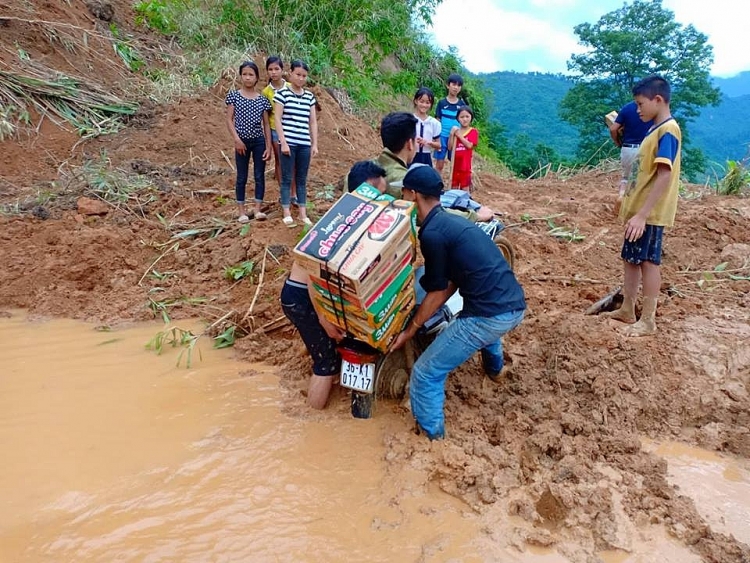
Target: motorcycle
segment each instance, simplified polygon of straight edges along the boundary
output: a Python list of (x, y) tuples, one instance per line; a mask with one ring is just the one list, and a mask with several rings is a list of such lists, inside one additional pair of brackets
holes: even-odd
[[(462, 310), (463, 300), (457, 291), (446, 302), (419, 330), (415, 336), (401, 349), (384, 353), (378, 351), (366, 344), (348, 337), (344, 339), (338, 347), (342, 360), (341, 364), (340, 385), (351, 390), (351, 412), (354, 417), (364, 419), (371, 418), (374, 404), (377, 399), (402, 399), (407, 391), (411, 368), (419, 354), (426, 349), (436, 336), (450, 324)], [(515, 251), (510, 241), (501, 234), (504, 229), (503, 223), (497, 219), (488, 222), (476, 223), (496, 244), (512, 270), (515, 262)], [(421, 276), (422, 268), (418, 268), (415, 274), (417, 281)], [(420, 295), (417, 295), (417, 306), (421, 301)]]

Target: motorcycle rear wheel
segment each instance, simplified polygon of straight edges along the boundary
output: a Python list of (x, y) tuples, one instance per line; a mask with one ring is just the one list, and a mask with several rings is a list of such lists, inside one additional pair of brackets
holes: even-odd
[(505, 237), (501, 235), (497, 235), (494, 239), (494, 242), (501, 252), (509, 265), (510, 269), (514, 271), (515, 259), (515, 251), (513, 246), (511, 242)]
[[(382, 355), (376, 363), (375, 374), (375, 391), (371, 394), (352, 392), (351, 409), (352, 415), (357, 418), (371, 418), (375, 400), (382, 399), (400, 400), (404, 397), (410, 376), (410, 372), (407, 363), (404, 348)], [(496, 235), (494, 241), (513, 271), (515, 264), (515, 250), (511, 242), (505, 237), (501, 235)], [(417, 335), (412, 341), (415, 358), (432, 342), (434, 336)]]

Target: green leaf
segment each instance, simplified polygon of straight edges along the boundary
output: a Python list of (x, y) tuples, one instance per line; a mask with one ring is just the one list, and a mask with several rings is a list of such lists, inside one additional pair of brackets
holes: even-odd
[(727, 267), (728, 266), (728, 262), (723, 262), (716, 266), (714, 269), (715, 272), (720, 272), (724, 271)]
[(246, 236), (250, 231), (250, 227), (251, 227), (250, 223), (244, 224), (240, 231), (240, 236)]
[(215, 337), (214, 338), (214, 348), (219, 349), (230, 347), (234, 345), (235, 341), (235, 334), (236, 328), (234, 325), (229, 327), (223, 332)]
[(187, 238), (195, 236), (205, 231), (201, 229), (190, 229), (188, 230), (182, 231), (172, 236), (174, 237), (171, 238)]

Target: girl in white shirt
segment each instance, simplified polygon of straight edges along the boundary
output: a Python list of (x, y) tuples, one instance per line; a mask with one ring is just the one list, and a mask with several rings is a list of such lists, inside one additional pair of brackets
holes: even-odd
[(440, 149), (440, 144), (441, 126), (440, 122), (429, 114), (434, 104), (434, 94), (429, 88), (423, 87), (418, 89), (413, 99), (415, 110), (414, 114), (417, 119), (416, 128), (416, 134), (417, 152), (412, 162), (426, 164), (432, 167), (432, 152), (436, 149)]

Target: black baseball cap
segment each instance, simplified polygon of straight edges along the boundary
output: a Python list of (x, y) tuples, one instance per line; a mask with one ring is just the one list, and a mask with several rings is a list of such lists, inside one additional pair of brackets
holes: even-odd
[(443, 191), (444, 185), (440, 175), (433, 167), (420, 163), (416, 163), (411, 166), (401, 182), (391, 183), (392, 186), (415, 191), (425, 195), (439, 198)]

